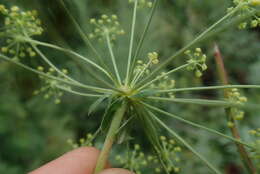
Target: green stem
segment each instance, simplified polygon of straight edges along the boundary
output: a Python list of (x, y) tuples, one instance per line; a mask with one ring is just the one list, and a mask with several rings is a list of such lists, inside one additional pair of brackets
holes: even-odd
[[(141, 90), (146, 87), (163, 78), (166, 76), (175, 72), (183, 69), (189, 66), (191, 64), (185, 64), (183, 65), (178, 67), (167, 72), (168, 73), (163, 73), (163, 74), (159, 76), (147, 83), (137, 89), (138, 91)], [(140, 84), (143, 82), (138, 83)]]
[(109, 154), (115, 139), (117, 133), (122, 121), (127, 108), (127, 103), (125, 102), (124, 101), (120, 107), (119, 107), (115, 113), (113, 118), (109, 129), (107, 134), (103, 148), (99, 156), (95, 170), (94, 174), (97, 174), (103, 170), (108, 160)]
[(114, 80), (106, 70), (97, 64), (86, 57), (83, 56), (71, 50), (64, 48), (60, 47), (56, 45), (51, 44), (38, 41), (30, 39), (31, 38), (20, 38), (24, 40), (24, 41), (28, 41), (30, 43), (34, 43), (34, 44), (43, 46), (55, 49), (59, 51), (61, 51), (65, 53), (70, 54), (84, 61), (98, 69), (102, 72), (109, 77), (110, 80), (114, 82)]
[(232, 102), (219, 100), (215, 100), (199, 99), (195, 99), (179, 98), (172, 98), (156, 97), (148, 97), (148, 99), (151, 99), (157, 101), (168, 101), (178, 103), (184, 103), (201, 105), (208, 106), (212, 106), (227, 107), (234, 106), (241, 107), (241, 104), (236, 104), (238, 103)]
[(113, 80), (111, 81), (115, 81), (115, 78), (109, 68), (104, 61), (101, 56), (98, 52), (97, 50), (91, 42), (86, 33), (84, 32), (79, 24), (70, 12), (69, 9), (68, 9), (63, 1), (64, 0), (61, 0), (61, 3), (67, 13), (75, 26), (78, 31), (79, 34), (87, 47), (88, 45), (92, 51), (93, 51), (101, 65), (102, 65), (111, 77)]
[(148, 76), (146, 78), (144, 81), (148, 80), (151, 77), (157, 72), (163, 68), (168, 64), (175, 58), (179, 56), (185, 52), (185, 51), (189, 49), (200, 41), (210, 32), (220, 24), (231, 16), (241, 7), (239, 6), (238, 6), (235, 8), (230, 12), (220, 19), (215, 23), (208, 28), (198, 36), (192, 41), (184, 47), (174, 54), (168, 58), (157, 68)]
[(181, 88), (166, 90), (159, 90), (155, 92), (160, 93), (177, 92), (181, 92), (192, 91), (209, 90), (221, 89), (236, 88), (253, 89), (260, 89), (260, 85), (224, 85), (220, 86), (215, 86), (199, 87), (195, 87), (185, 88)]
[(201, 155), (190, 145), (180, 136), (174, 131), (171, 129), (164, 123), (154, 115), (155, 114), (150, 113), (155, 120), (170, 133), (179, 141), (185, 145), (190, 151), (203, 161), (208, 167), (210, 169), (216, 173), (217, 174), (221, 174), (221, 172), (217, 169), (206, 159)]
[(134, 86), (139, 79), (140, 78), (142, 77), (145, 72), (149, 67), (151, 65), (152, 61), (149, 61), (148, 64), (145, 65), (145, 69), (144, 67), (141, 72), (136, 74), (132, 81), (130, 86)]
[[(215, 60), (217, 65), (218, 73), (221, 83), (225, 85), (228, 85), (229, 82), (227, 73), (225, 67), (223, 59), (220, 51), (217, 45), (215, 45)], [(256, 174), (256, 169), (248, 153), (245, 148), (242, 144), (236, 143), (237, 149), (244, 164), (246, 168), (250, 174)], [(228, 118), (233, 124), (233, 125), (230, 129), (232, 134), (234, 138), (239, 139), (240, 139), (240, 134), (235, 121), (234, 118), (235, 116), (232, 111), (232, 106), (227, 108), (226, 109), (226, 114)], [(230, 90), (229, 89), (225, 89), (224, 91), (224, 95), (226, 99), (229, 99), (229, 94)]]
[(135, 30), (136, 17), (137, 9), (138, 1), (136, 0), (134, 5), (133, 18), (132, 20), (131, 35), (129, 49), (128, 62), (127, 67), (126, 78), (125, 82), (127, 86), (129, 82), (130, 71), (131, 63), (132, 55), (133, 45)]
[(113, 90), (102, 88), (91, 86), (79, 83), (74, 83), (74, 82), (63, 79), (50, 75), (47, 74), (40, 71), (38, 71), (28, 66), (16, 61), (9, 58), (1, 54), (0, 53), (0, 58), (1, 58), (6, 61), (13, 63), (25, 69), (30, 71), (47, 78), (59, 81), (60, 82), (74, 86), (80, 87), (86, 89), (101, 93), (113, 93)]
[(109, 34), (107, 31), (106, 36), (106, 38), (107, 44), (110, 54), (113, 65), (115, 72), (118, 82), (121, 86), (121, 83), (122, 85), (120, 75), (118, 70), (114, 54), (111, 43)]
[(40, 57), (42, 57), (43, 60), (52, 68), (59, 74), (65, 78), (66, 79), (76, 83), (81, 83), (73, 79), (64, 73), (59, 69), (50, 61), (49, 60), (34, 44), (31, 44), (31, 45), (33, 48), (37, 53), (38, 55), (39, 53)]
[(258, 10), (253, 10), (241, 16), (239, 16), (234, 19), (232, 19), (227, 22), (220, 28), (218, 28), (214, 30), (207, 34), (207, 36), (203, 38), (203, 40), (207, 40), (208, 38), (212, 38), (212, 37), (220, 35), (218, 34), (222, 32), (225, 30), (229, 29), (234, 26), (236, 26), (245, 21), (250, 17), (251, 17), (260, 12), (259, 8)]
[(183, 118), (168, 112), (162, 110), (148, 104), (143, 102), (140, 102), (148, 108), (170, 117), (185, 123), (198, 128), (203, 129), (209, 132), (216, 134), (225, 138), (233, 141), (244, 145), (250, 148), (254, 149), (255, 148), (250, 145), (246, 143), (241, 141), (240, 139), (236, 139), (234, 138), (221, 133), (213, 129), (211, 129), (196, 123), (183, 119)]
[(139, 54), (143, 44), (145, 38), (148, 32), (148, 30), (151, 24), (155, 11), (157, 7), (158, 3), (159, 0), (155, 0), (153, 4), (153, 5), (150, 16), (149, 17), (148, 21), (142, 34), (141, 39), (140, 39), (135, 53), (134, 56), (132, 65), (130, 69), (130, 74), (129, 72), (130, 76), (133, 72), (136, 60)]
[(80, 92), (72, 90), (73, 89), (66, 88), (62, 86), (56, 86), (57, 88), (67, 92), (73, 94), (86, 97), (95, 97), (99, 98), (103, 96), (105, 95), (92, 94), (86, 93), (84, 93)]
[(70, 12), (68, 8), (66, 6), (63, 0), (60, 0), (60, 1), (66, 12), (69, 16), (76, 28), (79, 34), (87, 47), (87, 44), (93, 52), (94, 52), (97, 57), (99, 61), (102, 65), (107, 70), (112, 77), (112, 73), (108, 71), (110, 70), (109, 69), (102, 58), (101, 57), (100, 55), (89, 39), (88, 37), (81, 28), (81, 26), (79, 24)]

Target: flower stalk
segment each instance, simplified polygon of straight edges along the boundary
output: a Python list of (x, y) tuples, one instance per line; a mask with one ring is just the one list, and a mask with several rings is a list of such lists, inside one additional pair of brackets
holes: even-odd
[(135, 31), (136, 17), (137, 11), (138, 1), (135, 1), (134, 6), (133, 17), (132, 21), (131, 34), (129, 48), (129, 53), (128, 58), (127, 69), (125, 82), (127, 86), (129, 81), (130, 75), (130, 71), (132, 56), (133, 46)]
[(124, 102), (122, 104), (117, 110), (114, 115), (114, 117), (111, 123), (109, 130), (107, 134), (103, 148), (98, 159), (94, 174), (97, 174), (103, 170), (105, 166), (107, 161), (108, 161), (109, 153), (115, 140), (116, 136), (117, 132), (118, 134), (118, 129), (119, 129), (123, 118), (127, 108), (127, 104), (128, 103)]
[[(222, 56), (217, 44), (215, 44), (215, 59), (219, 77), (221, 82), (223, 85), (227, 85), (229, 84), (228, 77), (224, 64)], [(256, 174), (256, 169), (250, 157), (243, 144), (242, 144), (235, 142), (238, 151), (242, 160), (248, 171), (248, 173), (252, 174)], [(234, 118), (232, 114), (234, 113), (232, 111), (231, 113), (232, 107), (229, 107), (225, 109), (228, 120), (230, 120), (232, 122), (232, 126), (230, 128), (231, 132), (233, 137), (239, 140), (240, 140), (240, 134), (237, 128), (237, 126), (235, 120), (229, 118)], [(224, 89), (224, 97), (227, 98), (229, 98), (228, 97), (230, 90), (231, 89)]]
[(196, 44), (201, 41), (212, 31), (222, 23), (232, 16), (234, 13), (238, 11), (241, 6), (238, 6), (235, 8), (220, 19), (209, 27), (195, 38), (195, 39), (178, 51), (168, 58), (159, 66), (152, 72), (151, 73), (150, 75), (146, 77), (143, 81), (147, 81), (150, 78), (155, 74), (165, 67), (167, 65), (174, 59), (177, 57), (178, 57), (184, 53), (184, 52), (192, 47)]

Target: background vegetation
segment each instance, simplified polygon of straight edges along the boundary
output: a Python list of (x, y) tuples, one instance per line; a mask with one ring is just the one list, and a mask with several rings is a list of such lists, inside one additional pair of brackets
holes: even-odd
[[(71, 148), (66, 142), (68, 138), (77, 140), (89, 132), (94, 132), (98, 126), (99, 121), (104, 110), (100, 109), (88, 117), (88, 107), (92, 100), (68, 95), (64, 96), (61, 104), (55, 105), (52, 101), (43, 99), (43, 95), (34, 96), (32, 92), (40, 87), (40, 82), (36, 76), (14, 65), (0, 61), (0, 173), (15, 174), (25, 173), (62, 154)], [(190, 41), (196, 35), (223, 15), (231, 4), (231, 1), (223, 0), (214, 1), (204, 0), (169, 0), (161, 2), (151, 29), (143, 50), (143, 55), (150, 51), (158, 51), (161, 57), (167, 57)], [(259, 30), (238, 30), (235, 26), (206, 41), (201, 45), (209, 57), (208, 64), (209, 68), (201, 81), (191, 75), (181, 72), (174, 77), (179, 87), (202, 85), (214, 85), (219, 84), (213, 54), (213, 45), (216, 41), (220, 47), (232, 84), (259, 84), (260, 55), (259, 48)], [(45, 34), (39, 39), (75, 49), (85, 54), (91, 54), (84, 46), (64, 10), (57, 0), (46, 0), (42, 1), (32, 0), (0, 0), (6, 6), (17, 5), (25, 9), (37, 9), (44, 25)], [(235, 174), (244, 173), (234, 144), (226, 140), (177, 122), (169, 120), (174, 127), (202, 154), (228, 174)], [(123, 26), (128, 34), (130, 27), (130, 8), (121, 0), (75, 0), (68, 3), (71, 11), (87, 32), (91, 29), (88, 22), (90, 18), (105, 13), (111, 14), (115, 13), (119, 15)], [(229, 134), (226, 124), (226, 117), (223, 109), (216, 108), (200, 107), (192, 105), (172, 105), (166, 106), (169, 111), (173, 111), (186, 118)], [(44, 52), (57, 64), (67, 67), (72, 75), (89, 82), (95, 83), (81, 64), (70, 59), (66, 59), (60, 54), (48, 50)], [(182, 158), (182, 173), (194, 173), (207, 174), (208, 170), (198, 159), (188, 152), (184, 151)], [(239, 129), (246, 140), (250, 141), (247, 131), (251, 128), (259, 127), (260, 119), (258, 112), (248, 110), (245, 119), (239, 124)], [(211, 92), (193, 93), (193, 96), (212, 99), (222, 97), (222, 92)], [(125, 61), (127, 48), (123, 46), (128, 40), (123, 39), (118, 42), (122, 45), (117, 53), (121, 58), (121, 65)], [(260, 101), (259, 91), (249, 89), (246, 93), (251, 102)], [(138, 16), (138, 30), (140, 34), (144, 26), (144, 22), (147, 18), (146, 11)], [(135, 136), (135, 142), (142, 144), (142, 148), (149, 149), (147, 143), (142, 141), (141, 137)], [(180, 57), (171, 63), (173, 67), (184, 61), (185, 57)], [(28, 58), (33, 63), (35, 58)], [(187, 92), (186, 97), (192, 96)]]

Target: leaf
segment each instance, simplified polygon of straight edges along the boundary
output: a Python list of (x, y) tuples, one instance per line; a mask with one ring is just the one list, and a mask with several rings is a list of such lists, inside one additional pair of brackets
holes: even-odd
[(89, 109), (88, 114), (89, 115), (96, 110), (99, 105), (109, 96), (105, 95), (99, 98), (91, 105)]

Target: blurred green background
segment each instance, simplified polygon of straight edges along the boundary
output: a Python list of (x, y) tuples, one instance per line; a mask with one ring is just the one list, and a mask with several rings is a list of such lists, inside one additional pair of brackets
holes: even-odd
[[(90, 118), (88, 114), (88, 106), (93, 102), (91, 99), (68, 95), (63, 96), (61, 104), (55, 105), (52, 101), (43, 99), (42, 95), (34, 96), (32, 92), (40, 87), (40, 82), (37, 76), (14, 65), (1, 61), (0, 63), (0, 173), (13, 174), (25, 173), (59, 156), (72, 148), (66, 143), (68, 138), (77, 140), (89, 132), (94, 132), (98, 127), (105, 106), (101, 106)], [(151, 51), (158, 51), (162, 59), (169, 56), (186, 44), (200, 32), (225, 14), (227, 8), (231, 6), (231, 1), (223, 0), (214, 1), (204, 0), (162, 0), (160, 4), (142, 50), (142, 57)], [(174, 75), (177, 87), (183, 87), (220, 84), (218, 80), (213, 54), (213, 44), (217, 42), (224, 57), (225, 64), (230, 77), (230, 81), (234, 84), (259, 84), (260, 54), (260, 39), (259, 30), (238, 30), (234, 25), (223, 32), (199, 45), (206, 51), (209, 58), (208, 63), (209, 68), (201, 80), (194, 78), (192, 73), (180, 72)], [(26, 10), (37, 9), (45, 29), (44, 35), (37, 39), (66, 47), (70, 47), (85, 55), (92, 55), (89, 49), (85, 47), (75, 29), (58, 0), (1, 0), (2, 3), (8, 6), (16, 5)], [(172, 120), (167, 120), (168, 124), (178, 130), (200, 153), (204, 155), (214, 164), (227, 174), (244, 174), (239, 157), (233, 144), (226, 140)], [(126, 0), (75, 0), (66, 2), (71, 12), (81, 24), (85, 31), (89, 32), (91, 28), (88, 22), (91, 17), (97, 17), (102, 14), (117, 14), (127, 34), (130, 30), (131, 9)], [(226, 118), (223, 109), (203, 107), (191, 105), (170, 104), (165, 106), (168, 110), (185, 118), (218, 130), (226, 134), (230, 134), (226, 126)], [(59, 66), (68, 68), (72, 76), (91, 84), (95, 82), (80, 63), (51, 50), (41, 49)], [(182, 156), (182, 173), (207, 174), (211, 172), (195, 157), (185, 150)], [(247, 131), (251, 128), (256, 128), (260, 122), (259, 112), (247, 110), (245, 119), (239, 124), (239, 130), (246, 141), (250, 141)], [(129, 36), (128, 35), (118, 41), (118, 48), (116, 54), (119, 58), (120, 68), (123, 69), (128, 47)], [(181, 97), (205, 98), (214, 99), (222, 97), (222, 92), (211, 92), (199, 93), (184, 93)], [(148, 11), (143, 11), (138, 15), (137, 28), (138, 35), (142, 32), (148, 15)], [(251, 102), (256, 103), (260, 102), (260, 92), (255, 90), (245, 90), (244, 92)], [(170, 69), (185, 62), (185, 57), (179, 57), (166, 68)], [(145, 142), (142, 137), (133, 135), (137, 143), (143, 144), (143, 148), (149, 148), (149, 143)], [(98, 43), (94, 42), (99, 50), (104, 50)], [(38, 60), (29, 60), (34, 64)]]

